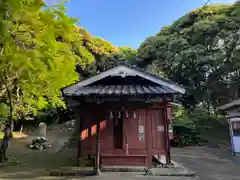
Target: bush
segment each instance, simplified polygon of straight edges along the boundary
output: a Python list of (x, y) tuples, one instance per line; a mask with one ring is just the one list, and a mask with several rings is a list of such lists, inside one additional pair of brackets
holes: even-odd
[(187, 112), (185, 109), (181, 108), (176, 108), (175, 110), (174, 108), (173, 121), (173, 130), (175, 137), (175, 141), (177, 141), (179, 145), (194, 145), (211, 141), (213, 137), (217, 139), (222, 139), (228, 137), (228, 126), (227, 121), (220, 121), (218, 117), (216, 115), (212, 114), (208, 114), (207, 110), (203, 108), (197, 108), (191, 112)]

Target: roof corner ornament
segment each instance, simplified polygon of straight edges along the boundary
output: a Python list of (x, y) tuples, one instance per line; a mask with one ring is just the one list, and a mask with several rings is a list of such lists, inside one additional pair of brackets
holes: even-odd
[(128, 76), (127, 72), (122, 71), (118, 71), (120, 72), (117, 72), (117, 74), (124, 78), (124, 77)]
[(115, 75), (116, 76), (120, 76), (124, 78), (124, 77), (129, 76), (133, 76), (137, 75), (133, 72), (128, 72), (121, 70), (119, 71), (117, 71)]

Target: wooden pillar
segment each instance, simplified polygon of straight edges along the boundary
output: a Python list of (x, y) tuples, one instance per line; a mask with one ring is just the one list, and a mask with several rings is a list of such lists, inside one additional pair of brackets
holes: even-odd
[(96, 133), (96, 158), (95, 167), (95, 171), (96, 175), (99, 175), (100, 173), (100, 121), (98, 118), (97, 122)]
[(84, 118), (84, 109), (83, 109), (84, 107), (82, 102), (79, 107), (80, 107), (79, 122), (79, 126), (77, 132), (79, 137), (78, 142), (78, 150), (77, 161), (77, 165), (80, 166), (81, 164), (80, 160), (81, 162), (82, 150), (82, 122)]
[(152, 167), (152, 154), (153, 156), (152, 151), (152, 135), (151, 126), (153, 122), (152, 123), (151, 109), (148, 109), (145, 115), (146, 128), (147, 132), (146, 130), (147, 140), (147, 165), (148, 169), (151, 169)]
[(165, 133), (165, 137), (166, 153), (166, 164), (171, 164), (170, 148), (169, 135), (169, 129), (168, 125), (169, 126), (167, 111), (167, 101), (165, 97), (164, 100), (164, 119)]

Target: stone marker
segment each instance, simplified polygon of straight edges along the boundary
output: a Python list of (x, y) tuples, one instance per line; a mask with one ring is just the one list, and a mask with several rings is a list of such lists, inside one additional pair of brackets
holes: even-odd
[(46, 130), (47, 132), (47, 125), (45, 123), (41, 122), (39, 125), (38, 134), (41, 138), (42, 137), (46, 138), (47, 134)]

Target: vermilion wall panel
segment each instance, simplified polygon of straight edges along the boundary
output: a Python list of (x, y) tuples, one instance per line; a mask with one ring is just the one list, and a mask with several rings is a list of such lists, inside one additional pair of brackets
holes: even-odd
[[(110, 164), (119, 165), (141, 165), (147, 163), (148, 144), (149, 134), (152, 147), (152, 154), (165, 154), (165, 131), (163, 132), (157, 131), (157, 126), (164, 126), (163, 115), (164, 110), (162, 104), (149, 105), (138, 103), (126, 103), (122, 106), (117, 103), (105, 103), (103, 104), (86, 104), (84, 107), (84, 111), (82, 135), (83, 139), (82, 145), (82, 149), (83, 153), (91, 154), (95, 154), (96, 150), (96, 124), (97, 120), (101, 120), (100, 127), (100, 153), (102, 156), (102, 163), (112, 165)], [(111, 110), (115, 110), (118, 109), (124, 111), (123, 126), (123, 149), (114, 149), (113, 142), (113, 122), (109, 118), (109, 114)], [(139, 125), (142, 125), (144, 130), (144, 139), (139, 141)], [(168, 117), (172, 116), (171, 115), (171, 107), (168, 107)], [(128, 145), (128, 156), (126, 153), (126, 138)], [(147, 123), (151, 128), (151, 132), (147, 131)], [(126, 116), (126, 112), (128, 112), (129, 117)], [(135, 113), (135, 116), (132, 115)], [(115, 160), (113, 159), (118, 158)]]

